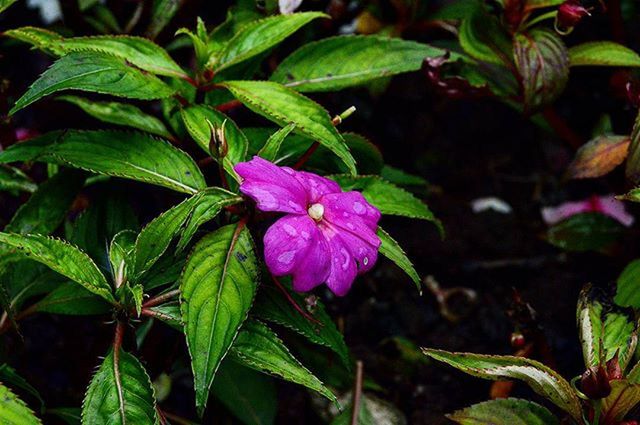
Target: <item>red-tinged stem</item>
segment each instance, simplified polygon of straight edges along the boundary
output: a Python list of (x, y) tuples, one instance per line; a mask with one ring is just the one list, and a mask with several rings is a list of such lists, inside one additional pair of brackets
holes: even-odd
[(297, 303), (291, 296), (288, 292), (275, 276), (272, 275), (272, 279), (277, 288), (282, 292), (287, 300), (294, 308), (299, 313), (306, 319), (311, 322), (322, 326), (322, 323), (309, 314), (301, 307)]
[(216, 106), (215, 109), (221, 112), (225, 112), (236, 108), (242, 105), (240, 101), (236, 100), (232, 100), (232, 101), (227, 102)]
[(356, 363), (356, 376), (354, 385), (352, 407), (351, 425), (359, 425), (359, 420), (361, 405), (362, 394), (363, 380), (363, 363), (360, 359)]
[(179, 296), (180, 292), (179, 288), (174, 290), (170, 291), (152, 298), (151, 298), (141, 305), (143, 308), (147, 308), (159, 305), (178, 296)]
[[(9, 320), (7, 312), (4, 312), (0, 320), (0, 335), (8, 331), (11, 327), (12, 322), (13, 321)], [(16, 322), (35, 313), (36, 311), (36, 304), (34, 304), (29, 307), (16, 315), (14, 319)]]
[(572, 147), (576, 150), (581, 147), (584, 143), (581, 137), (574, 132), (568, 125), (564, 119), (559, 115), (555, 109), (551, 107), (547, 107), (541, 112), (544, 118), (554, 131)]
[(309, 159), (318, 148), (319, 146), (319, 142), (313, 142), (312, 144), (307, 150), (294, 165), (293, 168), (297, 170), (301, 168)]
[(177, 415), (173, 414), (170, 413), (166, 411), (162, 411), (163, 416), (167, 419), (179, 425), (196, 425), (195, 423), (188, 420)]
[(124, 404), (124, 397), (119, 366), (119, 358), (124, 332), (125, 323), (117, 319), (113, 345), (113, 365), (116, 388), (118, 393), (118, 397), (122, 422), (126, 423)]
[(171, 316), (164, 314), (160, 312), (156, 311), (146, 308), (142, 308), (141, 311), (141, 316), (156, 318), (162, 320), (171, 320), (172, 318)]

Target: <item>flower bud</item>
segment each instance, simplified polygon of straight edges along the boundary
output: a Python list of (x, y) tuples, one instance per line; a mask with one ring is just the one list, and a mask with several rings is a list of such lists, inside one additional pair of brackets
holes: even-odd
[(591, 399), (596, 400), (607, 397), (611, 392), (611, 388), (606, 369), (601, 366), (593, 366), (584, 372), (581, 378), (581, 389), (583, 393)]
[(227, 155), (228, 151), (228, 144), (226, 138), (225, 128), (226, 124), (226, 119), (220, 127), (216, 127), (208, 120), (207, 120), (210, 130), (211, 135), (209, 145), (209, 150), (211, 154), (214, 158), (222, 159)]
[(586, 16), (590, 16), (589, 11), (583, 7), (579, 0), (567, 0), (559, 6), (556, 19), (556, 27), (562, 34), (570, 31)]
[(608, 361), (606, 365), (607, 369), (607, 374), (609, 381), (614, 380), (618, 380), (623, 379), (622, 369), (621, 368), (618, 357), (618, 352), (614, 357)]
[(524, 347), (526, 341), (524, 336), (522, 333), (518, 332), (513, 332), (511, 336), (511, 346), (516, 349), (520, 349)]

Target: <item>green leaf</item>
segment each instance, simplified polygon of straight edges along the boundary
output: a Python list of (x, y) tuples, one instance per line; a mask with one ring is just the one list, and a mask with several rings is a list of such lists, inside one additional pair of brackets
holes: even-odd
[(17, 249), (17, 253), (25, 257), (43, 264), (55, 271), (81, 285), (91, 292), (102, 297), (110, 302), (115, 302), (109, 283), (92, 260), (86, 254), (75, 247), (61, 240), (51, 238), (40, 235), (22, 235), (6, 233), (0, 233), (0, 243), (4, 243)]
[(97, 119), (104, 122), (117, 125), (130, 127), (163, 137), (170, 139), (173, 137), (164, 124), (158, 119), (153, 116), (147, 114), (137, 107), (129, 104), (118, 102), (102, 102), (89, 100), (81, 97), (68, 95), (59, 97), (56, 99), (65, 101), (80, 107), (84, 112)]
[(514, 36), (513, 53), (516, 66), (522, 80), (524, 107), (527, 112), (535, 111), (553, 102), (562, 92), (568, 80), (569, 72), (569, 62), (567, 49), (562, 40), (556, 33), (545, 29), (535, 29), (527, 33), (518, 33)]
[[(636, 185), (640, 182), (640, 111), (636, 117), (630, 138), (631, 142), (628, 151), (625, 174), (628, 180), (632, 183)], [(640, 201), (640, 192), (639, 188), (635, 188), (624, 196), (624, 199), (630, 200), (636, 202)]]
[(153, 307), (148, 309), (154, 312), (154, 317), (164, 322), (180, 332), (183, 332), (183, 326), (179, 304), (177, 303), (168, 303)]
[(586, 143), (578, 149), (572, 162), (567, 169), (567, 176), (575, 179), (600, 177), (609, 173), (624, 161), (627, 156), (630, 142), (629, 137), (625, 136), (619, 136), (608, 134), (603, 134)]
[(4, 165), (0, 165), (0, 191), (7, 191), (15, 195), (19, 192), (27, 192), (32, 193), (37, 189), (37, 185), (25, 174), (17, 168)]
[(604, 329), (604, 325), (601, 318), (602, 312), (602, 306), (599, 302), (592, 300), (588, 297), (589, 285), (581, 293), (578, 303), (577, 312), (577, 321), (579, 333), (579, 338), (581, 342), (585, 366), (587, 369), (593, 366), (597, 366), (601, 364), (602, 350), (602, 341)]
[(624, 420), (626, 415), (640, 402), (640, 384), (631, 382), (625, 379), (620, 380), (614, 380), (610, 381), (611, 389), (611, 393), (603, 400), (601, 405), (602, 413), (599, 423), (606, 424), (617, 424)]
[(127, 64), (126, 60), (108, 55), (89, 52), (80, 52), (69, 54), (59, 59), (34, 82), (29, 89), (16, 103), (10, 111), (10, 115), (46, 96), (62, 90), (76, 90), (99, 93), (128, 98), (148, 100), (165, 98), (173, 95), (175, 91), (155, 76), (145, 73)]
[[(373, 80), (402, 73), (420, 70), (425, 58), (443, 56), (447, 51), (429, 45), (400, 39), (380, 36), (359, 36), (347, 35), (328, 38), (306, 44), (285, 59), (272, 74), (270, 80), (289, 86), (301, 92), (333, 91), (364, 84)], [(451, 60), (456, 60), (461, 56), (454, 53)]]
[(258, 151), (257, 155), (269, 161), (274, 162), (277, 158), (279, 150), (282, 144), (285, 139), (295, 128), (295, 124), (290, 124), (282, 128), (277, 131), (270, 136), (262, 148)]
[(153, 220), (140, 232), (135, 245), (135, 276), (138, 277), (152, 266), (168, 248), (172, 240), (183, 231), (180, 242), (183, 247), (189, 241), (199, 226), (219, 213), (223, 207), (239, 202), (243, 199), (237, 195), (220, 188), (208, 188), (168, 210)]
[(511, 356), (496, 356), (467, 353), (453, 353), (440, 350), (426, 349), (422, 352), (431, 358), (445, 363), (464, 372), (477, 377), (494, 380), (507, 379), (514, 379), (523, 381), (529, 385), (533, 391), (546, 398), (562, 409), (569, 413), (575, 420), (582, 421), (582, 409), (579, 401), (570, 384), (554, 371), (539, 362), (526, 358)]
[(42, 423), (35, 415), (31, 409), (5, 386), (0, 383), (0, 422), (9, 425), (38, 425)]
[(195, 245), (187, 262), (180, 280), (182, 321), (192, 362), (196, 395), (196, 407), (201, 416), (206, 406), (210, 387), (221, 361), (227, 353), (248, 313), (254, 298), (259, 273), (253, 242), (249, 233), (242, 223), (225, 226), (206, 236)]
[(329, 115), (320, 105), (290, 89), (276, 83), (263, 81), (228, 81), (220, 84), (226, 87), (248, 108), (283, 127), (289, 124), (296, 124), (294, 132), (304, 135), (318, 142), (333, 152), (345, 163), (352, 174), (356, 174), (355, 161), (343, 139), (333, 124)]
[(475, 10), (471, 13), (463, 20), (458, 33), (459, 42), (464, 51), (472, 57), (480, 61), (503, 66), (511, 63), (511, 42), (504, 29), (496, 17), (486, 12), (479, 2), (476, 2)]
[(549, 229), (547, 235), (547, 239), (551, 244), (568, 251), (581, 251), (598, 250), (604, 248), (617, 240), (623, 232), (623, 226), (615, 220), (609, 217), (599, 213), (582, 213), (570, 217), (556, 224)]
[(110, 264), (110, 268), (114, 283), (117, 288), (128, 281), (128, 277), (134, 272), (134, 251), (137, 233), (131, 230), (123, 230), (115, 235), (111, 241), (108, 254)]
[(255, 56), (278, 44), (308, 23), (317, 18), (326, 18), (330, 16), (316, 12), (305, 12), (288, 15), (278, 15), (255, 21), (243, 27), (232, 39), (227, 42), (221, 52), (209, 59), (207, 66), (218, 72)]
[(47, 181), (41, 184), (36, 192), (19, 208), (5, 228), (5, 232), (25, 234), (30, 233), (49, 234), (58, 228), (64, 219), (71, 205), (85, 181), (84, 175), (74, 170), (62, 170)]
[(227, 359), (221, 365), (215, 378), (212, 388), (214, 396), (245, 425), (270, 425), (275, 423), (278, 404), (275, 384), (271, 378)]
[[(376, 418), (372, 415), (371, 411), (369, 398), (363, 393), (360, 400), (360, 411), (357, 420), (356, 425), (376, 425)], [(331, 423), (331, 425), (352, 425), (353, 407), (353, 403), (350, 403), (344, 410), (335, 417)], [(389, 423), (393, 423), (390, 417), (389, 419)]]
[(475, 404), (466, 408), (447, 415), (449, 419), (462, 425), (560, 425), (559, 420), (546, 408), (531, 401), (512, 398), (498, 399)]
[(316, 377), (293, 356), (274, 332), (261, 322), (254, 320), (249, 320), (244, 325), (232, 347), (231, 352), (233, 358), (243, 364), (256, 370), (265, 372), (281, 378), (304, 386), (317, 392), (332, 401), (337, 402), (335, 395)]
[(36, 27), (22, 27), (5, 32), (6, 36), (12, 37), (31, 44), (37, 48), (61, 56), (76, 52), (96, 53), (103, 54), (123, 59), (138, 68), (151, 73), (165, 76), (183, 78), (187, 75), (165, 50), (150, 40), (140, 37), (124, 35), (104, 35), (85, 37), (64, 38), (58, 34)]
[(563, 0), (526, 0), (526, 3), (525, 8), (529, 10), (533, 9), (544, 8), (553, 6), (557, 6), (563, 3), (565, 1)]
[(441, 232), (443, 231), (441, 223), (435, 217), (426, 204), (409, 192), (390, 183), (378, 176), (358, 176), (337, 175), (329, 177), (338, 183), (344, 191), (358, 190), (361, 191), (364, 197), (383, 214), (388, 215), (394, 215), (430, 221), (435, 223)]
[(7, 8), (14, 4), (17, 0), (0, 0), (0, 13), (4, 12)]
[(141, 363), (132, 355), (122, 350), (115, 354), (112, 349), (108, 354), (92, 379), (83, 402), (82, 413), (82, 425), (93, 425), (158, 424), (155, 398), (150, 379)]
[(620, 44), (608, 41), (597, 41), (595, 42), (589, 42), (577, 45), (572, 47), (568, 50), (570, 66), (609, 66), (636, 67), (640, 66), (640, 56), (634, 51)]
[(640, 259), (637, 259), (630, 262), (621, 273), (617, 280), (616, 294), (614, 300), (617, 305), (624, 307), (640, 308)]
[(153, 4), (152, 13), (149, 25), (146, 31), (146, 35), (153, 39), (162, 31), (175, 15), (181, 6), (181, 0), (154, 0)]
[(54, 416), (58, 418), (68, 425), (81, 425), (81, 409), (74, 407), (58, 407), (60, 408), (47, 409), (47, 414)]
[(167, 142), (142, 133), (100, 130), (92, 131), (69, 130), (64, 132), (53, 132), (10, 147), (5, 151), (0, 153), (0, 163), (20, 161), (39, 161), (67, 165), (102, 174), (137, 180), (169, 188), (181, 192), (192, 194), (206, 187), (203, 175), (191, 157)]
[(248, 142), (245, 136), (232, 120), (222, 113), (206, 106), (202, 105), (196, 105), (181, 110), (181, 115), (184, 123), (190, 135), (206, 153), (210, 155), (211, 128), (208, 122), (218, 129), (223, 127), (228, 148), (227, 154), (222, 161), (226, 172), (239, 182), (239, 178), (233, 168), (237, 163), (245, 160), (248, 147)]
[[(337, 329), (334, 323), (326, 312), (322, 303), (318, 301), (310, 314), (318, 323), (313, 322), (301, 315), (278, 289), (272, 286), (262, 285), (257, 297), (255, 306), (252, 310), (252, 314), (263, 320), (275, 323), (290, 329), (306, 337), (309, 341), (332, 350), (338, 355), (345, 366), (350, 367), (349, 351), (342, 335)], [(289, 296), (302, 308), (306, 305), (304, 298), (298, 294), (289, 292)]]
[(0, 364), (0, 382), (11, 384), (11, 385), (21, 389), (37, 399), (40, 404), (40, 412), (42, 413), (45, 408), (45, 403), (40, 394), (33, 386), (20, 375), (19, 375), (15, 369), (6, 364)]
[(99, 297), (73, 282), (68, 282), (58, 287), (49, 293), (46, 297), (39, 301), (32, 307), (35, 312), (43, 312), (55, 314), (72, 315), (95, 315), (107, 313), (111, 306)]
[(28, 26), (9, 30), (8, 30), (3, 33), (3, 35), (31, 44), (36, 48), (52, 55), (59, 56), (63, 55), (65, 53), (54, 42), (64, 39), (61, 35), (55, 32), (41, 28)]
[(420, 294), (422, 294), (421, 280), (411, 261), (400, 246), (385, 230), (378, 226), (377, 234), (381, 241), (379, 252), (392, 261), (408, 275), (415, 284)]

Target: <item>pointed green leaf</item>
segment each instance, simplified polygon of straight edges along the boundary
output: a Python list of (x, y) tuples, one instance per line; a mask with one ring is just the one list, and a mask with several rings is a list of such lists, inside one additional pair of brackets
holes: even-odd
[(318, 142), (333, 152), (345, 163), (352, 174), (356, 175), (355, 161), (344, 141), (343, 137), (339, 134), (326, 110), (310, 99), (280, 84), (266, 81), (228, 81), (220, 84), (229, 89), (233, 95), (250, 109), (283, 127), (289, 124), (296, 124), (295, 132), (308, 137)]
[(27, 192), (32, 193), (37, 189), (37, 185), (25, 174), (17, 168), (4, 165), (0, 165), (0, 191), (7, 191), (12, 194), (16, 194), (19, 192)]
[(614, 243), (623, 233), (624, 227), (616, 220), (603, 214), (592, 212), (574, 215), (554, 225), (548, 230), (547, 239), (550, 243), (559, 248), (569, 251), (579, 251), (600, 250)]
[(129, 425), (146, 424), (153, 425), (159, 423), (156, 410), (156, 401), (150, 379), (140, 361), (130, 354), (120, 349), (117, 354), (112, 351), (108, 354), (92, 379), (83, 402), (82, 413), (82, 425)]
[(634, 407), (640, 403), (640, 384), (631, 382), (623, 379), (621, 380), (614, 380), (610, 381), (611, 389), (611, 393), (607, 397), (603, 399), (601, 407), (602, 413), (599, 424), (618, 424), (625, 419), (625, 417)]
[(4, 12), (5, 10), (17, 1), (18, 0), (0, 0), (0, 13)]
[(149, 25), (146, 31), (146, 35), (153, 39), (162, 31), (175, 15), (179, 9), (182, 3), (181, 0), (154, 0), (153, 3), (152, 14)]
[(640, 259), (637, 259), (630, 262), (621, 273), (617, 280), (616, 293), (614, 300), (617, 305), (624, 307), (640, 308)]
[(634, 51), (618, 43), (607, 41), (598, 41), (596, 42), (588, 42), (574, 46), (569, 49), (569, 62), (570, 66), (609, 66), (636, 67), (640, 67), (640, 56)]
[(0, 233), (0, 242), (15, 248), (17, 253), (25, 257), (43, 264), (55, 271), (81, 285), (91, 292), (100, 296), (110, 302), (114, 301), (110, 286), (106, 279), (92, 260), (86, 254), (75, 247), (61, 240), (39, 235), (22, 235), (7, 233)]
[(127, 98), (148, 100), (165, 98), (172, 95), (175, 91), (155, 76), (145, 73), (127, 64), (125, 60), (113, 56), (88, 52), (80, 52), (78, 53), (71, 53), (59, 59), (34, 82), (29, 89), (16, 103), (9, 113), (12, 114), (46, 96), (59, 91), (70, 89), (105, 94)]
[(34, 397), (39, 401), (40, 405), (40, 412), (43, 412), (45, 408), (45, 403), (37, 389), (35, 388), (14, 369), (6, 364), (0, 364), (0, 382), (7, 384), (7, 383), (28, 393)]
[(239, 202), (243, 199), (237, 195), (220, 188), (213, 187), (200, 192), (165, 212), (149, 223), (140, 233), (136, 241), (135, 254), (135, 277), (139, 276), (154, 264), (166, 250), (173, 239), (182, 232), (179, 246), (184, 247), (191, 239), (198, 227), (218, 214), (223, 207)]
[(85, 181), (83, 173), (73, 170), (62, 170), (47, 181), (41, 184), (36, 192), (19, 208), (5, 228), (5, 232), (25, 234), (30, 233), (49, 234), (56, 230), (64, 219), (71, 205)]
[(210, 149), (211, 131), (210, 123), (217, 128), (221, 128), (224, 124), (225, 137), (228, 147), (227, 155), (223, 158), (223, 164), (226, 171), (237, 180), (240, 180), (233, 168), (237, 163), (245, 160), (248, 148), (248, 142), (245, 136), (232, 120), (222, 113), (204, 105), (196, 105), (181, 110), (181, 115), (184, 123), (190, 135), (207, 154), (211, 155)]
[(239, 419), (246, 425), (271, 425), (275, 424), (278, 403), (275, 384), (270, 377), (243, 366), (233, 361), (226, 360), (220, 366), (212, 387), (212, 392), (217, 399)]
[(67, 315), (94, 315), (107, 313), (112, 307), (102, 299), (89, 291), (73, 282), (68, 282), (59, 286), (48, 294), (48, 295), (31, 307), (36, 312), (42, 312)]
[(498, 399), (475, 404), (466, 408), (447, 415), (449, 419), (462, 425), (560, 425), (559, 420), (546, 408), (531, 401), (512, 398)]
[(196, 406), (200, 415), (204, 412), (210, 388), (216, 371), (235, 338), (240, 327), (246, 318), (254, 297), (259, 274), (254, 245), (248, 230), (240, 223), (225, 226), (206, 236), (196, 244), (186, 264), (180, 280), (182, 321), (192, 362), (196, 395)]
[(569, 383), (557, 373), (539, 362), (526, 358), (511, 356), (500, 356), (482, 355), (470, 353), (455, 353), (425, 348), (422, 353), (436, 360), (443, 362), (468, 374), (482, 378), (495, 380), (504, 379), (513, 379), (520, 380), (528, 384), (532, 390), (549, 400), (568, 413), (577, 421), (581, 421), (582, 415), (582, 409), (576, 394)]
[[(252, 311), (254, 315), (262, 319), (288, 328), (304, 336), (311, 342), (331, 349), (338, 355), (345, 366), (350, 367), (349, 351), (342, 335), (326, 312), (323, 304), (318, 301), (315, 305), (311, 316), (320, 323), (313, 323), (294, 308), (282, 293), (272, 286), (262, 285), (257, 297), (256, 303)], [(305, 301), (301, 295), (290, 292), (289, 296), (300, 306), (304, 309)]]
[[(640, 183), (640, 111), (635, 120), (630, 137), (631, 141), (628, 151), (625, 174), (628, 180), (636, 186)], [(635, 187), (623, 198), (636, 202), (640, 202), (640, 188)]]
[(467, 54), (480, 61), (503, 66), (511, 63), (511, 49), (512, 43), (503, 26), (496, 17), (486, 12), (480, 2), (474, 2), (473, 11), (467, 12), (460, 27), (458, 35), (460, 45)]
[(0, 423), (11, 425), (38, 425), (42, 423), (35, 415), (31, 409), (5, 386), (0, 383)]
[(91, 116), (101, 121), (112, 124), (130, 127), (166, 138), (170, 139), (172, 136), (163, 123), (152, 115), (148, 115), (139, 108), (133, 105), (119, 102), (102, 102), (89, 100), (81, 97), (68, 95), (59, 97), (56, 99), (65, 101), (75, 105)]
[(71, 166), (103, 174), (147, 182), (182, 192), (192, 194), (207, 187), (203, 176), (193, 159), (184, 152), (174, 147), (167, 142), (142, 133), (99, 130), (89, 131), (70, 130), (63, 132), (53, 132), (10, 147), (5, 151), (0, 153), (0, 163), (20, 161), (39, 161)]
[(249, 320), (244, 325), (232, 347), (231, 352), (232, 358), (245, 365), (254, 369), (268, 373), (288, 381), (293, 382), (313, 390), (333, 401), (337, 401), (335, 395), (316, 377), (293, 356), (274, 332), (262, 323), (256, 320)]
[(335, 175), (330, 177), (338, 183), (344, 191), (358, 190), (361, 191), (364, 197), (383, 214), (388, 215), (394, 215), (430, 221), (435, 223), (441, 232), (443, 231), (441, 223), (435, 217), (426, 204), (409, 192), (385, 180), (378, 176), (359, 176)]
[(302, 27), (313, 20), (321, 17), (328, 18), (326, 14), (315, 12), (305, 12), (286, 15), (278, 15), (255, 21), (245, 26), (229, 41), (225, 45), (222, 51), (210, 59), (207, 65), (217, 72), (255, 56), (278, 44)]
[[(420, 70), (425, 58), (444, 56), (446, 51), (429, 45), (400, 39), (380, 36), (359, 36), (347, 35), (328, 38), (306, 44), (285, 59), (272, 74), (270, 80), (289, 86), (300, 92), (311, 92), (339, 90), (348, 87), (361, 85), (376, 79), (402, 73)], [(454, 53), (452, 61), (460, 56)]]
[(273, 133), (258, 152), (257, 155), (267, 160), (272, 162), (276, 160), (278, 155), (278, 152), (284, 140), (295, 128), (295, 124), (290, 124), (286, 126)]
[(81, 52), (100, 53), (124, 59), (129, 63), (143, 70), (154, 74), (182, 78), (187, 75), (165, 50), (150, 40), (140, 37), (124, 35), (104, 35), (84, 37), (65, 38), (55, 33), (36, 27), (23, 27), (6, 31), (4, 35), (15, 38), (33, 45), (37, 48), (61, 56), (75, 52)]
[(392, 261), (408, 275), (415, 284), (420, 294), (422, 294), (421, 280), (410, 259), (406, 255), (404, 251), (400, 246), (385, 230), (378, 226), (377, 234), (381, 241), (379, 252)]

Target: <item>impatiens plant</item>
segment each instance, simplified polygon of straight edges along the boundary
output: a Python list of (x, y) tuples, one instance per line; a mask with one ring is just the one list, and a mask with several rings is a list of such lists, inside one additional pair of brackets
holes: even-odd
[(423, 349), (424, 354), (474, 376), (495, 380), (514, 380), (524, 382), (536, 393), (554, 405), (559, 410), (557, 415), (536, 402), (515, 398), (496, 399), (476, 404), (448, 415), (451, 420), (462, 425), (481, 424), (504, 425), (518, 424), (527, 425), (548, 425), (564, 423), (607, 425), (634, 424), (634, 421), (626, 422), (627, 415), (640, 403), (640, 364), (634, 357), (637, 344), (637, 321), (628, 314), (594, 298), (588, 285), (583, 291), (577, 309), (577, 322), (584, 360), (585, 370), (583, 374), (568, 381), (549, 367), (535, 360), (524, 357), (485, 355), (466, 353), (456, 353), (432, 349)]
[[(246, 412), (242, 403), (266, 397), (273, 384), (254, 371), (276, 376), (314, 391), (338, 405), (336, 394), (351, 385), (352, 356), (321, 300), (304, 294), (325, 283), (334, 295), (346, 296), (357, 277), (373, 268), (380, 253), (400, 266), (419, 287), (420, 281), (415, 269), (395, 240), (378, 225), (382, 214), (438, 222), (423, 201), (401, 187), (411, 176), (385, 166), (378, 148), (362, 135), (341, 132), (338, 127), (355, 109), (331, 116), (322, 106), (302, 93), (341, 90), (395, 74), (419, 70), (425, 57), (443, 56), (444, 50), (420, 43), (382, 37), (338, 36), (308, 43), (281, 61), (274, 71), (264, 74), (262, 66), (280, 43), (303, 27), (328, 18), (320, 12), (265, 15), (266, 11), (244, 5), (233, 9), (224, 23), (212, 29), (199, 19), (195, 30), (180, 29), (173, 49), (189, 49), (193, 62), (180, 63), (149, 38), (128, 35), (76, 37), (37, 27), (10, 28), (2, 36), (25, 42), (52, 57), (52, 64), (9, 109), (11, 119), (43, 101), (68, 103), (103, 123), (99, 128), (53, 130), (4, 147), (0, 154), (2, 190), (31, 193), (0, 234), (0, 332), (20, 332), (21, 320), (36, 313), (96, 316), (113, 323), (112, 339), (87, 388), (79, 416), (83, 424), (167, 424), (173, 417), (162, 409), (160, 377), (152, 382), (141, 356), (150, 327), (158, 320), (184, 334), (195, 392), (196, 413), (202, 418), (212, 394), (244, 423), (272, 423), (276, 409), (274, 403), (255, 413)], [(330, 388), (288, 347), (300, 345), (300, 337), (320, 349), (348, 378)], [(179, 193), (153, 209), (155, 217), (137, 217), (117, 188), (126, 186), (123, 178), (146, 184), (150, 193)], [(0, 422), (33, 424), (41, 421), (3, 383)], [(153, 19), (146, 35), (151, 38), (161, 30)], [(46, 416), (64, 416), (61, 409), (46, 409)], [(22, 381), (0, 377), (9, 387)], [(267, 120), (249, 117), (243, 106)], [(236, 379), (249, 383), (231, 391)], [(245, 122), (259, 122), (262, 127), (251, 127)]]

